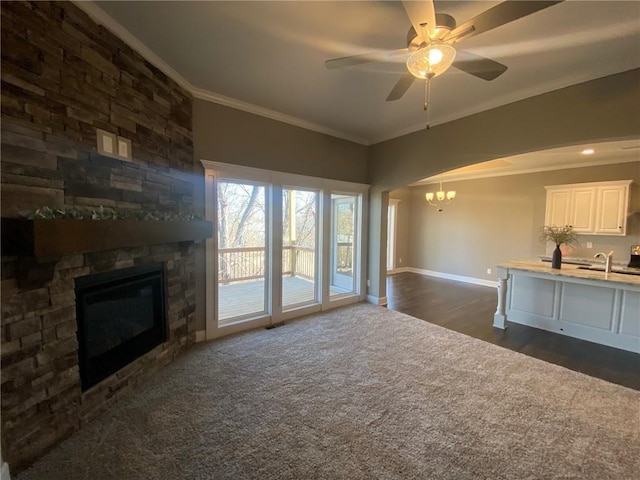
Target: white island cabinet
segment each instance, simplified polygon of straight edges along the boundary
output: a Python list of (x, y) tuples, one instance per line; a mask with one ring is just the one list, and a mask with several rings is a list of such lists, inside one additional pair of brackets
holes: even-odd
[(498, 266), (498, 306), (494, 319), (494, 327), (505, 329), (508, 322), (518, 323), (634, 352), (640, 353), (640, 276), (627, 274), (588, 270), (576, 265), (563, 264), (560, 270), (552, 269), (549, 263), (537, 261), (513, 261)]

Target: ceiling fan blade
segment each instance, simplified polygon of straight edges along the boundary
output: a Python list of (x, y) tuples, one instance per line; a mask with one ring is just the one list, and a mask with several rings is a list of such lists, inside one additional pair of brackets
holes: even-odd
[(480, 14), (455, 28), (446, 38), (446, 40), (456, 42), (488, 31), (495, 28), (562, 2), (564, 0), (550, 1), (525, 1), (509, 0), (501, 3)]
[(388, 96), (386, 101), (394, 101), (400, 99), (412, 85), (415, 79), (413, 75), (409, 73), (405, 73), (397, 82)]
[(435, 7), (432, 0), (423, 0), (417, 1), (404, 1), (402, 2), (406, 12), (417, 35), (425, 40), (429, 40), (423, 38), (423, 33), (422, 25), (426, 23), (430, 34), (433, 32), (436, 27)]
[(336, 69), (348, 67), (376, 61), (376, 60), (371, 53), (358, 55), (336, 58), (325, 61), (325, 65), (327, 69)]
[(508, 67), (498, 62), (466, 51), (457, 50), (456, 58), (453, 64), (453, 66), (467, 73), (479, 78), (489, 81), (493, 80), (505, 72)]
[(393, 61), (393, 58), (407, 54), (407, 48), (398, 49), (389, 51), (371, 52), (363, 54), (332, 59), (325, 61), (326, 68), (331, 69), (336, 69), (374, 62), (386, 62)]

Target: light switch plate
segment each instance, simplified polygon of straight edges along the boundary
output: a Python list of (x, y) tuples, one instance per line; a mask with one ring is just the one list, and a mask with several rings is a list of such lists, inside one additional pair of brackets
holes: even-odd
[(132, 158), (131, 145), (131, 140), (123, 137), (117, 136), (117, 144), (118, 148), (117, 155), (120, 159), (129, 160), (129, 162)]
[(117, 139), (116, 135), (106, 131), (100, 129), (96, 129), (97, 135), (97, 149), (99, 154), (112, 157), (117, 156), (116, 151), (116, 147)]
[(96, 129), (97, 143), (97, 149), (99, 154), (110, 157), (128, 161), (132, 161), (132, 142), (131, 140), (103, 130), (101, 129)]

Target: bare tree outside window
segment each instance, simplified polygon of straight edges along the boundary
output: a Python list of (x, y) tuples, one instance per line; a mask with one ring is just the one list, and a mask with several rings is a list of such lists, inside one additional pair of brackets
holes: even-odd
[(218, 182), (218, 215), (219, 281), (223, 283), (260, 278), (264, 278), (265, 252), (265, 190), (263, 186), (243, 184), (230, 182)]

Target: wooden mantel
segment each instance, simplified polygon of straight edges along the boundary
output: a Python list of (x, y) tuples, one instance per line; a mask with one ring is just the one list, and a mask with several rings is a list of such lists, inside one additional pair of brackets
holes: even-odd
[(56, 263), (65, 254), (92, 252), (121, 248), (191, 241), (200, 241), (213, 235), (212, 222), (204, 220), (99, 220), (2, 218), (1, 247), (2, 256), (18, 256), (18, 282), (21, 287), (32, 287), (43, 284), (52, 279)]

